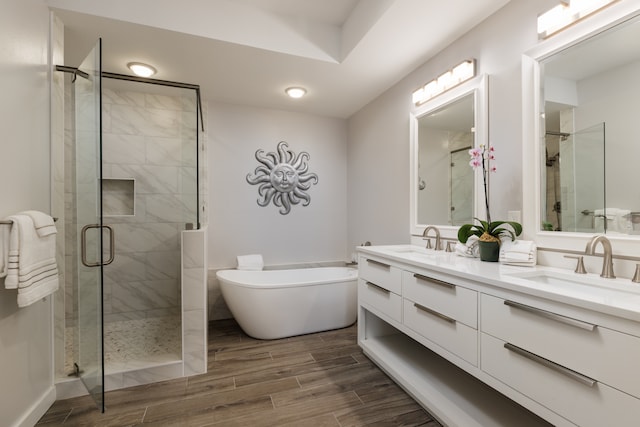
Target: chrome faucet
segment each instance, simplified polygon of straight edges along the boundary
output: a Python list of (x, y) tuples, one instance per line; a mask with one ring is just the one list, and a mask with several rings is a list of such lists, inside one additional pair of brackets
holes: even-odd
[[(435, 240), (436, 238), (435, 249), (436, 251), (441, 250), (443, 250), (440, 234), (440, 232), (438, 228), (434, 226), (427, 226), (423, 232), (423, 238), (427, 238), (428, 237), (428, 233), (431, 229), (435, 231)], [(430, 249), (429, 245), (427, 245), (427, 249)]]
[(608, 238), (603, 235), (594, 235), (591, 239), (587, 244), (585, 250), (586, 255), (595, 255), (595, 249), (598, 243), (602, 243), (604, 254), (602, 271), (600, 276), (604, 278), (616, 278), (613, 268), (612, 251), (612, 247), (610, 242)]

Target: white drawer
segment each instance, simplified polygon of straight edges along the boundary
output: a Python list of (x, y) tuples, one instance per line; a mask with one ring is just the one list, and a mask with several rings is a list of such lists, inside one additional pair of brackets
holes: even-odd
[(476, 291), (458, 286), (433, 278), (420, 274), (407, 271), (403, 271), (402, 284), (403, 282), (403, 296), (429, 308), (465, 324), (473, 328), (477, 328), (477, 309), (478, 303)]
[(483, 294), (481, 298), (481, 327), (482, 331), (564, 366), (640, 398), (640, 339), (632, 336), (546, 311), (542, 311), (527, 305), (522, 306), (509, 301)]
[(360, 257), (359, 264), (359, 277), (367, 281), (391, 291), (397, 294), (401, 294), (401, 270), (391, 265), (384, 261), (380, 261), (364, 255)]
[(359, 304), (365, 304), (381, 313), (398, 322), (402, 322), (402, 300), (400, 296), (388, 290), (361, 279), (358, 279), (358, 298)]
[(484, 371), (499, 380), (579, 426), (584, 427), (597, 427), (608, 426), (625, 427), (638, 426), (638, 417), (640, 413), (640, 400), (601, 383), (596, 382), (591, 386), (575, 379), (571, 373), (562, 373), (562, 368), (557, 365), (545, 365), (546, 361), (537, 359), (529, 354), (518, 353), (519, 349), (511, 350), (505, 347), (505, 342), (482, 332), (481, 337), (481, 364)]
[(477, 341), (478, 339), (478, 331), (455, 320), (413, 301), (404, 298), (404, 324), (411, 329), (433, 342), (477, 367), (478, 351)]

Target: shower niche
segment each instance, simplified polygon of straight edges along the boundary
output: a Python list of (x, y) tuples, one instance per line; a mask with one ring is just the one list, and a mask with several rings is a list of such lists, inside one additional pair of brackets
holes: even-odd
[(104, 216), (135, 216), (135, 179), (122, 179), (106, 178), (102, 177), (102, 207)]

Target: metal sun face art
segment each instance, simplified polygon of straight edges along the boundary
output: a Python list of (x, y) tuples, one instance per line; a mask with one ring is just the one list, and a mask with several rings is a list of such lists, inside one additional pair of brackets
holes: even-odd
[(296, 156), (294, 152), (288, 149), (288, 145), (284, 140), (277, 144), (277, 152), (270, 152), (266, 153), (261, 148), (255, 152), (255, 158), (261, 163), (255, 170), (253, 174), (247, 174), (246, 180), (249, 184), (259, 185), (258, 192), (261, 198), (257, 200), (258, 205), (264, 207), (273, 201), (274, 205), (280, 208), (280, 214), (285, 215), (289, 213), (292, 206), (300, 203), (304, 206), (310, 205), (310, 197), (306, 192), (313, 184), (318, 184), (318, 176), (314, 173), (308, 173), (308, 162), (310, 155), (306, 152), (301, 152)]

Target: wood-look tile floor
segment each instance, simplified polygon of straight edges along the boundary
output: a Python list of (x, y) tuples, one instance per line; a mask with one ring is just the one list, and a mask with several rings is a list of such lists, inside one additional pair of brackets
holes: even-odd
[(39, 421), (38, 425), (91, 426), (213, 426), (272, 427), (422, 426), (435, 427), (441, 425), (366, 357), (357, 345), (355, 325), (348, 328), (272, 341), (255, 340), (245, 335), (233, 320), (211, 322), (209, 332), (208, 373), (195, 376), (108, 392), (105, 396), (106, 413), (100, 413), (88, 396), (57, 401)]

